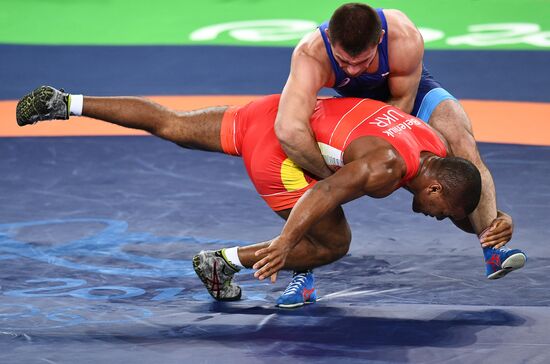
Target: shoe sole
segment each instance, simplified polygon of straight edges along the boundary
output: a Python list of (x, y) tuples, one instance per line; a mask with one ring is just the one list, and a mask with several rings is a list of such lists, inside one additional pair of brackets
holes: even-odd
[(516, 253), (507, 258), (502, 264), (502, 269), (491, 274), (487, 278), (492, 280), (501, 278), (513, 271), (521, 268), (525, 265), (526, 259), (525, 254), (521, 253)]
[(302, 302), (304, 303), (288, 304), (279, 304), (275, 306), (279, 308), (289, 309), (298, 308), (308, 304), (312, 304), (316, 302)]
[(301, 302), (293, 304), (277, 304), (276, 307), (283, 308), (295, 308), (302, 307), (302, 306), (315, 303), (317, 301), (304, 301), (306, 302)]
[(33, 123), (27, 120), (26, 119), (23, 115), (28, 113), (28, 109), (32, 107), (32, 101), (33, 95), (31, 94), (32, 95), (27, 95), (20, 100), (17, 105), (16, 112), (16, 117), (17, 123), (20, 127), (28, 125), (32, 125)]
[(242, 291), (243, 290), (240, 290), (238, 296), (236, 296), (232, 298), (218, 298), (213, 295), (208, 288), (207, 288), (210, 283), (206, 278), (206, 277), (203, 272), (199, 267), (200, 263), (200, 259), (199, 255), (197, 255), (193, 257), (193, 267), (195, 272), (204, 285), (211, 297), (218, 301), (227, 302), (236, 301), (241, 299)]

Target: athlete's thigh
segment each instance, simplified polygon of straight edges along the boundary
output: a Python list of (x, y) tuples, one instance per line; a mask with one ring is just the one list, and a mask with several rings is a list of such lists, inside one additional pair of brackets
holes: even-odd
[(470, 120), (460, 104), (454, 100), (445, 100), (438, 105), (433, 112), (430, 118), (430, 125), (442, 134), (449, 144), (453, 155), (468, 159), (474, 163), (480, 159)]
[(224, 126), (224, 121), (232, 116), (229, 111), (233, 109), (225, 106), (220, 106), (185, 112), (178, 112), (175, 121), (169, 124), (170, 132), (170, 140), (171, 140), (184, 147), (212, 151), (223, 152), (222, 139), (222, 133)]
[(441, 132), (446, 137), (452, 137), (453, 134), (460, 134), (464, 133), (473, 134), (471, 122), (466, 113), (458, 101), (449, 99), (441, 102), (436, 106), (431, 115), (429, 121), (429, 125)]

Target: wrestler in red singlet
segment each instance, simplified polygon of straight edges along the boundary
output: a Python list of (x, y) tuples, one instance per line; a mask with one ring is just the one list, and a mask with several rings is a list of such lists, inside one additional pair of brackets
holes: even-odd
[[(396, 108), (381, 102), (370, 99), (346, 98), (319, 99), (310, 122), (324, 159), (331, 169), (335, 170), (343, 166), (343, 156), (348, 145), (355, 139), (365, 136), (373, 136), (382, 138), (389, 142), (403, 158), (408, 171), (401, 182), (402, 186), (418, 172), (421, 151), (427, 151), (441, 157), (447, 156), (444, 143), (430, 127), (419, 119), (407, 114)], [(222, 123), (221, 138), (224, 153), (242, 156), (248, 173), (258, 192), (271, 208), (275, 211), (291, 208), (304, 193), (315, 184), (316, 180), (304, 172), (285, 155), (274, 132), (274, 122), (277, 112), (280, 95), (272, 95), (254, 101), (243, 107), (229, 108), (226, 112)]]

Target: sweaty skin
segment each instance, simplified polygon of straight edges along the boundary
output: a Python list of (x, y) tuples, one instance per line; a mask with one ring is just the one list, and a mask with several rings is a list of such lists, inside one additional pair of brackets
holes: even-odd
[[(331, 173), (320, 154), (309, 125), (309, 119), (313, 111), (319, 90), (324, 87), (333, 87), (335, 78), (319, 29), (304, 37), (293, 52), (289, 77), (283, 90), (275, 125), (275, 131), (287, 155), (295, 162), (318, 177), (328, 177)], [(420, 34), (404, 14), (396, 10), (387, 10), (392, 16), (387, 15), (388, 25), (392, 30), (388, 35), (389, 54), (404, 52), (409, 57), (390, 57), (390, 70), (389, 80), (392, 96), (388, 103), (400, 108), (408, 114), (412, 109), (422, 70), (423, 41)], [(376, 48), (368, 50), (353, 58), (336, 45), (334, 50), (335, 56), (344, 70), (351, 75), (358, 75), (365, 72), (375, 72), (378, 68), (378, 56)]]
[[(315, 141), (309, 123), (309, 119), (313, 112), (317, 95), (322, 87), (334, 87), (335, 77), (319, 29), (303, 37), (293, 52), (289, 77), (283, 90), (275, 123), (275, 132), (286, 154), (296, 163), (304, 169), (321, 178), (329, 177), (332, 172), (326, 165)], [(430, 124), (446, 138), (454, 155), (471, 160), (481, 172), (483, 185), (482, 196), (478, 207), (469, 217), (471, 224), (483, 247), (490, 246), (498, 248), (506, 244), (511, 238), (513, 231), (512, 217), (502, 212), (497, 213), (495, 188), (492, 176), (480, 157), (474, 137), (470, 121), (459, 103), (453, 100), (445, 100), (438, 105), (430, 118)], [(422, 36), (410, 19), (399, 10), (383, 9), (388, 26), (388, 53), (390, 73), (387, 80), (392, 98), (383, 101), (398, 107), (409, 114), (412, 110), (421, 76), (424, 47)], [(378, 69), (378, 52), (375, 46), (354, 57), (348, 54), (337, 44), (332, 44), (334, 56), (342, 69), (351, 77), (367, 72), (371, 73)], [(328, 34), (330, 40), (330, 28)]]
[[(402, 158), (388, 142), (376, 137), (362, 137), (351, 143), (345, 152), (344, 166), (331, 176), (319, 182), (311, 189), (306, 192), (293, 208), (280, 235), (269, 242), (269, 245), (259, 249), (255, 247), (251, 249), (239, 248), (239, 257), (243, 264), (256, 261), (252, 267), (257, 270), (254, 275), (261, 280), (269, 277), (275, 282), (278, 270), (287, 269), (286, 260), (288, 255), (314, 225), (330, 212), (345, 203), (366, 195), (375, 198), (386, 197), (401, 187), (400, 183), (406, 172), (406, 165)], [(453, 221), (465, 220), (466, 214), (462, 209), (454, 206), (441, 198), (442, 186), (434, 180), (430, 180), (433, 167), (442, 159), (430, 153), (424, 152), (421, 155), (420, 169), (416, 177), (407, 183), (404, 187), (422, 199), (430, 200), (416, 211), (435, 217), (439, 220), (449, 217)], [(254, 258), (250, 255), (254, 251)], [(316, 267), (310, 264), (309, 268)]]
[[(351, 233), (340, 204), (366, 195), (377, 198), (385, 197), (398, 189), (407, 169), (405, 161), (390, 143), (378, 137), (364, 136), (352, 141), (344, 151), (344, 166), (329, 177), (316, 183), (314, 187), (304, 194), (292, 210), (277, 211), (278, 215), (288, 220), (280, 236), (270, 241), (239, 248), (239, 258), (244, 266), (257, 268), (256, 277), (263, 279), (271, 276), (275, 281), (277, 271), (281, 269), (296, 270), (320, 266), (335, 261), (347, 253), (351, 239)], [(184, 147), (209, 151), (223, 152), (220, 139), (221, 124), (226, 107), (217, 107), (185, 112), (176, 112), (143, 98), (129, 97), (86, 97), (84, 101), (83, 115), (126, 127), (144, 130)], [(465, 225), (459, 227), (466, 231), (471, 228), (465, 221), (465, 211), (444, 200), (441, 187), (431, 173), (431, 166), (436, 166), (440, 158), (431, 153), (422, 152), (418, 174), (404, 186), (422, 203), (415, 211), (438, 218), (450, 217), (454, 221), (462, 221)]]

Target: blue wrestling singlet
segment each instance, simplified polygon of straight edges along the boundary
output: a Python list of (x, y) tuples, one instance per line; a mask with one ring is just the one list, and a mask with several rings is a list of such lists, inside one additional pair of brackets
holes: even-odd
[[(387, 22), (382, 9), (376, 9), (381, 20), (382, 28), (385, 32), (382, 42), (378, 46), (378, 59), (379, 63), (378, 70), (373, 73), (365, 73), (353, 78), (348, 76), (338, 64), (333, 55), (331, 46), (326, 33), (328, 26), (328, 22), (321, 24), (319, 28), (329, 58), (335, 75), (335, 82), (332, 88), (342, 96), (347, 97), (353, 97), (370, 98), (382, 101), (387, 101), (390, 97), (390, 93), (388, 83), (388, 78), (391, 71), (389, 66), (388, 47), (388, 31)], [(417, 93), (411, 114), (427, 122), (436, 106), (443, 101), (448, 99), (457, 100), (439, 84), (429, 73), (423, 64), (422, 73)]]

